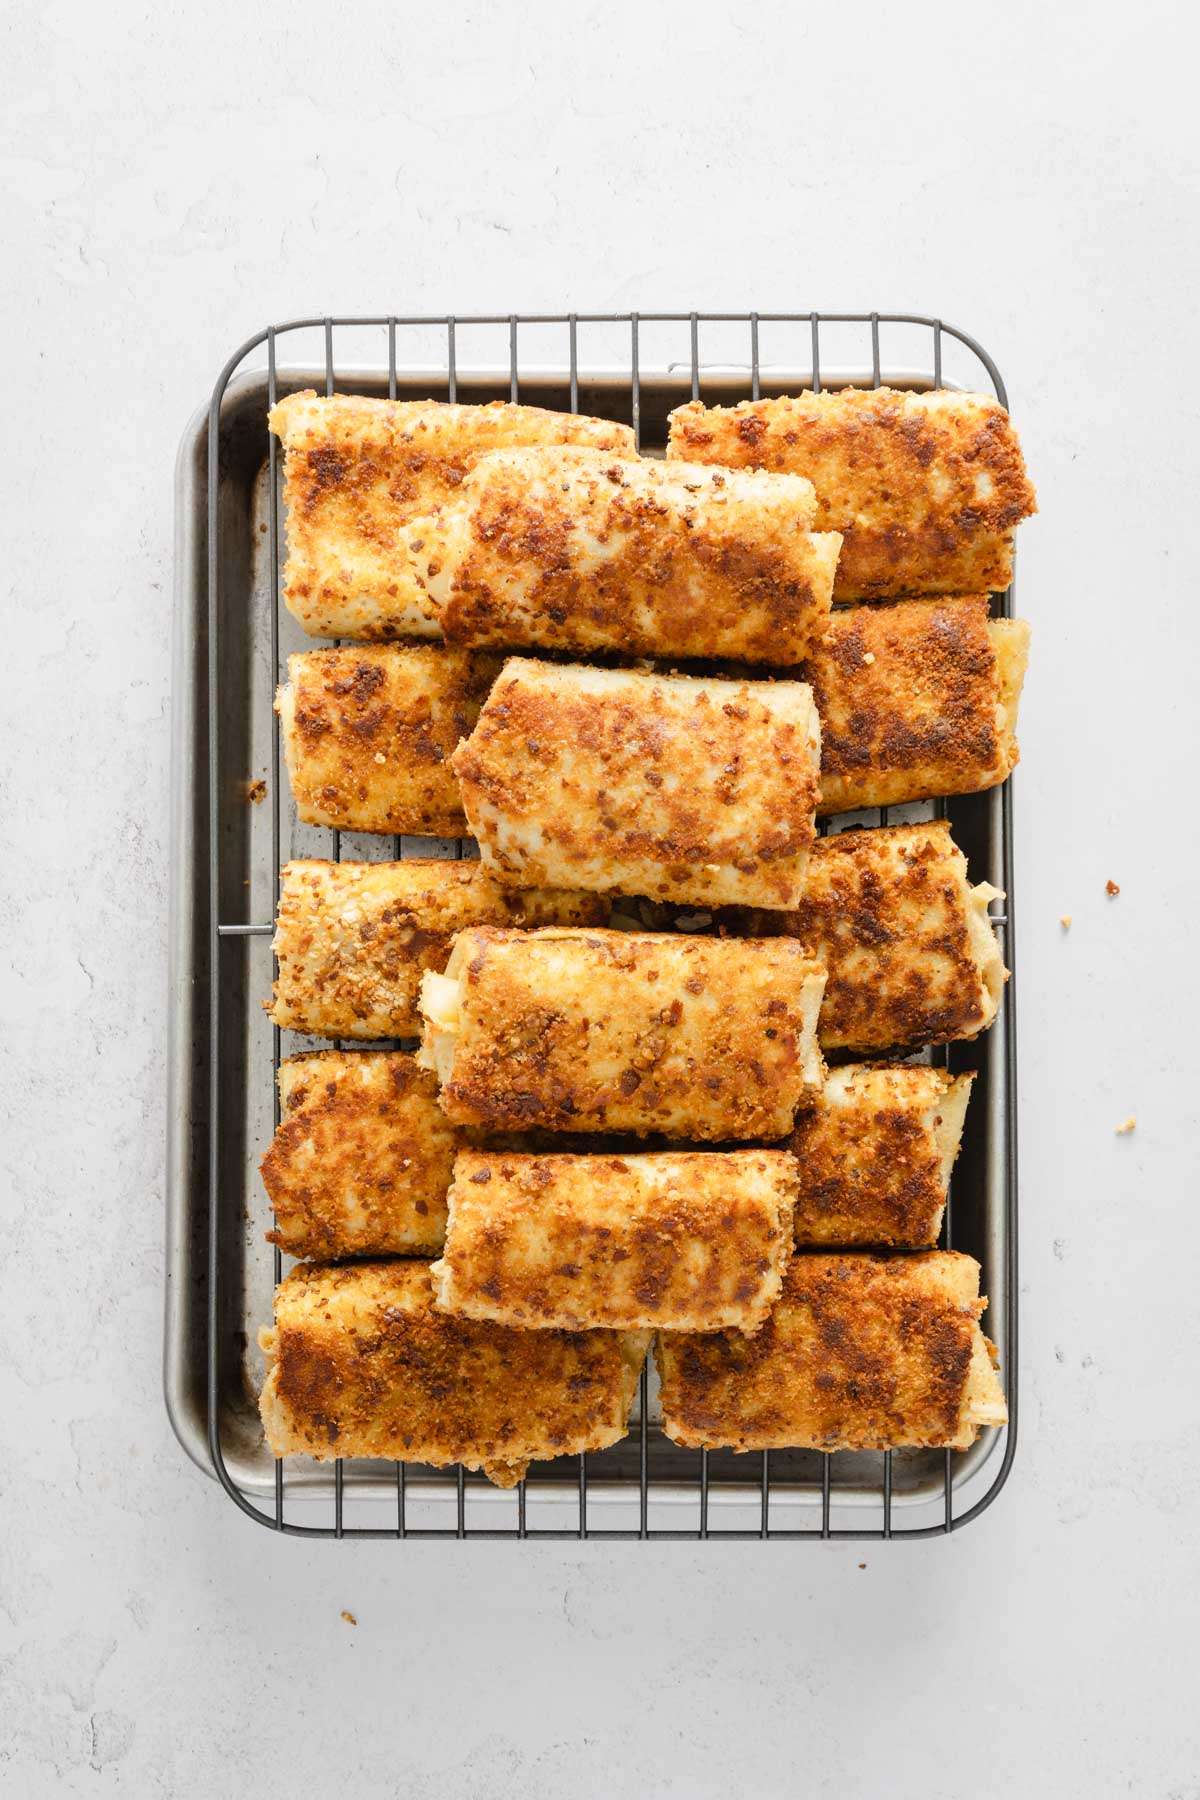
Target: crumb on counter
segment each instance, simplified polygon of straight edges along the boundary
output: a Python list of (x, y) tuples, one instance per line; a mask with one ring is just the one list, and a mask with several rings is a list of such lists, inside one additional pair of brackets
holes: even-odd
[(1072, 923), (1072, 914), (1064, 914), (1060, 916), (1060, 925), (1065, 930), (1070, 930)]
[(244, 798), (250, 804), (257, 805), (262, 803), (267, 795), (267, 784), (265, 778), (247, 779), (244, 785)]
[(357, 1626), (358, 1621), (355, 1615), (350, 1611), (343, 1609), (340, 1615), (341, 1619), (352, 1626)]
[(1127, 1135), (1133, 1132), (1136, 1127), (1136, 1119), (1135, 1115), (1130, 1115), (1120, 1124), (1115, 1129), (1117, 1135)]
[(1106, 881), (1105, 890), (1109, 897), (1114, 897), (1120, 894), (1120, 890), (1119, 884), (1110, 879)]

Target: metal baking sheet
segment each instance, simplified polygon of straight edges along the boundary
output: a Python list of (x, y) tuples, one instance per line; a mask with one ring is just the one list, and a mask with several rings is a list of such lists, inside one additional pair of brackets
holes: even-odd
[[(170, 1062), (165, 1384), (169, 1416), (184, 1450), (251, 1515), (282, 1530), (327, 1535), (904, 1536), (942, 1533), (983, 1509), (1006, 1478), (1015, 1443), (1016, 1373), (1014, 1045), (1012, 983), (995, 1026), (976, 1043), (950, 1046), (950, 1066), (978, 1071), (952, 1191), (952, 1244), (980, 1258), (990, 1305), (984, 1326), (998, 1344), (1012, 1421), (965, 1452), (705, 1454), (675, 1447), (660, 1433), (651, 1368), (626, 1441), (604, 1452), (536, 1468), (514, 1496), (471, 1476), (382, 1463), (275, 1463), (264, 1445), (255, 1402), (263, 1371), (256, 1330), (270, 1319), (276, 1260), (265, 1238), (270, 1212), (256, 1167), (274, 1128), (273, 1058), (323, 1041), (274, 1032), (260, 1005), (272, 985), (270, 938), (278, 861), (301, 855), (384, 861), (396, 853), (396, 840), (305, 826), (296, 820), (272, 722), (275, 681), (289, 651), (312, 645), (277, 599), (282, 520), (265, 423), (270, 397), (304, 387), (424, 398), (510, 398), (636, 422), (645, 454), (662, 450), (668, 411), (697, 391), (717, 402), (808, 386), (813, 367), (702, 366), (692, 317), (689, 353), (673, 367), (587, 370), (578, 363), (573, 321), (569, 357), (560, 368), (518, 369), (511, 327), (506, 365), (458, 371), (451, 348), (444, 367), (396, 366), (397, 322), (386, 321), (388, 358), (376, 366), (335, 364), (332, 328), (324, 323), (324, 365), (284, 366), (280, 328), (248, 346), (267, 346), (266, 367), (231, 358), (214, 404), (197, 411), (181, 442), (177, 471)], [(1008, 787), (944, 804), (972, 874), (1010, 893), (998, 929), (1011, 968), (1011, 793)], [(940, 343), (932, 371), (879, 364), (825, 371), (824, 382), (926, 387), (943, 374)], [(401, 854), (473, 854), (470, 842), (403, 839)], [(930, 815), (928, 804), (892, 809), (890, 822)], [(209, 999), (216, 974), (220, 1041), (213, 1045)], [(267, 782), (263, 804), (248, 799), (248, 782)], [(209, 667), (210, 590), (217, 648)], [(881, 822), (878, 812), (832, 823)]]

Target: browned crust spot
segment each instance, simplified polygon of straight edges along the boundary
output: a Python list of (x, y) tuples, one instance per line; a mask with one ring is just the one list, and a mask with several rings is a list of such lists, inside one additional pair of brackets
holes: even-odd
[(275, 1215), (275, 1228), (268, 1237), (290, 1255), (324, 1260), (353, 1255), (434, 1254), (444, 1241), (447, 1195), (459, 1136), (438, 1108), (436, 1078), (418, 1067), (412, 1054), (398, 1051), (323, 1051), (290, 1058), (282, 1065), (280, 1082), (283, 1116), (260, 1168)]
[(672, 413), (668, 455), (693, 461), (805, 474), (817, 489), (819, 527), (841, 531), (844, 539), (834, 590), (834, 600), (882, 598), (907, 593), (968, 593), (1000, 591), (1011, 579), (1013, 528), (1036, 510), (1036, 495), (1027, 477), (1017, 436), (1004, 409), (991, 397), (941, 395), (931, 404), (924, 396), (884, 390), (851, 389), (746, 402), (732, 408), (707, 408), (695, 401)]
[(457, 781), (449, 761), (459, 741), (469, 735), (501, 663), (498, 658), (439, 646), (357, 645), (302, 653), (289, 658), (290, 715), (285, 711), (284, 742), (293, 793), (301, 820), (343, 830), (437, 836), (461, 836), (466, 828)]
[(962, 1413), (983, 1301), (966, 1304), (939, 1283), (940, 1266), (954, 1258), (938, 1252), (903, 1258), (798, 1253), (790, 1262), (781, 1298), (760, 1333), (748, 1339), (736, 1333), (663, 1335), (658, 1345), (666, 1433), (679, 1443), (712, 1447), (794, 1446), (827, 1449), (935, 1446), (963, 1442)]
[(804, 897), (780, 922), (782, 928), (805, 943), (829, 971), (818, 1029), (824, 1047), (874, 1050), (973, 1038), (990, 1019), (988, 997), (968, 927), (969, 891), (965, 861), (943, 820), (921, 824), (841, 832), (818, 840), (809, 858)]
[(462, 1151), (455, 1166), (452, 1225), (439, 1269), (447, 1286), (441, 1302), (458, 1315), (485, 1316), (516, 1327), (564, 1326), (577, 1329), (683, 1323), (698, 1329), (727, 1325), (750, 1331), (760, 1325), (774, 1299), (790, 1251), (792, 1202), (796, 1178), (794, 1158), (782, 1150), (640, 1155), (535, 1155)]
[(1001, 682), (989, 624), (989, 597), (980, 595), (856, 607), (834, 613), (825, 639), (800, 670), (812, 687), (821, 721), (821, 812), (837, 812), (925, 797), (978, 791), (1004, 780), (1015, 764), (1018, 752), (1011, 728), (1000, 731)]
[(708, 1140), (746, 1141), (784, 1136), (811, 1083), (813, 1058), (803, 1007), (821, 970), (801, 944), (789, 938), (745, 939), (608, 931), (525, 933), (481, 926), (462, 933), (455, 958), (463, 963), (459, 1028), (450, 1078), (442, 1089), (442, 1106), (452, 1120), (493, 1130), (606, 1130)]
[(367, 1262), (341, 1266), (301, 1265), (277, 1289), (274, 1332), (265, 1339), (271, 1365), (261, 1401), (269, 1440), (277, 1454), (307, 1453), (316, 1457), (365, 1456), (482, 1468), (502, 1485), (511, 1485), (530, 1460), (604, 1447), (624, 1435), (638, 1344), (616, 1332), (519, 1332), (489, 1324), (456, 1320), (435, 1310), (426, 1263)]

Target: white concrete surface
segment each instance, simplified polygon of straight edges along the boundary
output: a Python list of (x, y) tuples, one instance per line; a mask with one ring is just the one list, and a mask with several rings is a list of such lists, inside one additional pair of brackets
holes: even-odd
[[(49, 4), (7, 10), (3, 35), (4, 505), (3, 1218), (0, 1507), (0, 1791), (16, 1795), (714, 1796), (1200, 1795), (1194, 1719), (1200, 1452), (1195, 1379), (1197, 1195), (1195, 888), (1200, 437), (1195, 296), (1200, 273), (1194, 22), (1184, 8), (1030, 4), (477, 6)], [(1021, 539), (1023, 608), (1036, 624), (1019, 781), (1024, 1327), (1022, 1440), (1014, 1479), (990, 1515), (952, 1541), (911, 1547), (300, 1546), (254, 1530), (177, 1451), (160, 1403), (172, 463), (181, 427), (230, 349), (266, 321), (322, 310), (856, 306), (937, 311), (981, 335), (1006, 371), (1043, 511)]]

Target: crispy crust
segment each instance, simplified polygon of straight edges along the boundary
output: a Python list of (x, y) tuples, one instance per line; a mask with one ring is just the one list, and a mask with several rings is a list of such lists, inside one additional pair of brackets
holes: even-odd
[(275, 1213), (275, 1229), (268, 1237), (289, 1255), (324, 1260), (354, 1255), (435, 1255), (444, 1242), (448, 1192), (459, 1135), (437, 1105), (437, 1082), (404, 1051), (328, 1051), (293, 1056), (280, 1065), (278, 1082), (283, 1116), (260, 1169)]
[(500, 1326), (456, 1320), (434, 1309), (428, 1263), (368, 1262), (342, 1266), (298, 1265), (276, 1290), (274, 1327), (259, 1334), (270, 1364), (259, 1404), (268, 1443), (275, 1456), (374, 1457), (480, 1469), (498, 1486), (515, 1486), (531, 1461), (607, 1447), (624, 1437), (649, 1334), (608, 1332), (516, 1332)]
[(829, 971), (818, 1029), (822, 1047), (870, 1050), (974, 1038), (993, 1021), (1007, 974), (986, 915), (987, 904), (998, 892), (986, 884), (969, 887), (966, 861), (943, 820), (918, 824), (844, 832), (818, 840), (810, 855), (804, 900), (780, 920), (781, 929), (803, 941)]
[(1011, 579), (1013, 527), (1036, 510), (1036, 497), (1025, 471), (1020, 446), (1006, 411), (992, 397), (944, 390), (921, 394), (851, 388), (709, 408), (693, 401), (671, 414), (668, 457), (738, 468), (751, 467), (806, 475), (817, 487), (819, 527), (844, 533), (834, 592), (835, 600), (872, 599), (903, 594), (992, 592), (1006, 588)]
[(697, 1331), (759, 1329), (778, 1296), (790, 1251), (796, 1164), (788, 1153), (776, 1150), (619, 1156), (519, 1155), (483, 1150), (462, 1152), (456, 1160), (445, 1251), (432, 1268), (436, 1304), (453, 1314), (528, 1329), (571, 1329), (659, 1327)]
[(461, 836), (466, 828), (457, 782), (448, 761), (461, 738), (469, 734), (501, 664), (499, 658), (438, 645), (409, 646), (383, 645), (322, 649), (289, 656), (289, 683), (276, 696), (286, 759), (299, 818), (305, 822), (352, 831), (441, 836)]
[(919, 1249), (937, 1245), (949, 1176), (957, 1150), (973, 1075), (952, 1076), (948, 1071), (923, 1065), (845, 1065), (829, 1071), (823, 1091), (798, 1111), (789, 1145), (800, 1169), (794, 1231), (797, 1245), (884, 1246)]
[(827, 621), (840, 540), (836, 534), (813, 535), (808, 529), (817, 507), (811, 484), (796, 477), (619, 459), (597, 451), (538, 447), (481, 456), (440, 519), (417, 522), (408, 535), (448, 640), (461, 644), (613, 651), (662, 657), (725, 657), (778, 664), (798, 661), (819, 638)]
[(506, 663), (471, 735), (452, 757), (468, 819), (489, 869), (504, 883), (621, 891), (656, 899), (787, 908), (799, 897), (815, 826), (820, 746), (818, 721), (809, 690), (799, 682), (733, 681), (513, 660)]
[(570, 1131), (603, 1130), (731, 1142), (781, 1137), (790, 1129), (796, 1106), (819, 1088), (823, 1072), (815, 1031), (825, 973), (800, 944), (782, 936), (759, 940), (613, 931), (560, 930), (520, 931), (467, 928), (458, 937), (445, 975), (457, 985), (456, 1016), (447, 1020), (425, 985), (423, 1065), (442, 1067), (441, 1105), (452, 1121), (499, 1130), (538, 1127)]
[(439, 626), (403, 537), (409, 522), (453, 496), (478, 454), (510, 444), (575, 443), (631, 455), (634, 437), (627, 426), (498, 402), (483, 406), (393, 401), (346, 395), (323, 397), (308, 389), (281, 400), (269, 413), (269, 426), (283, 440), (287, 552), (282, 592), (289, 609), (309, 635), (374, 640), (406, 636), (437, 637)]
[(1005, 1422), (1004, 1396), (978, 1322), (987, 1301), (978, 1299), (979, 1265), (971, 1258), (947, 1251), (900, 1257), (798, 1254), (791, 1259), (780, 1300), (758, 1335), (659, 1333), (654, 1348), (660, 1376), (664, 1431), (674, 1442), (691, 1447), (861, 1449), (916, 1447), (969, 1448), (982, 1425)]
[(272, 999), (263, 1005), (279, 1027), (323, 1036), (362, 1039), (414, 1036), (420, 1031), (417, 995), (424, 971), (444, 968), (455, 932), (473, 923), (522, 924), (590, 922), (604, 911), (591, 896), (551, 892), (519, 893), (499, 886), (478, 863), (434, 859), (380, 863), (334, 863), (316, 860), (289, 861), (282, 871), (274, 947), (279, 966)]
[(850, 608), (833, 614), (826, 638), (800, 670), (813, 691), (821, 721), (822, 745), (820, 812), (828, 813), (983, 790), (1002, 782), (1017, 763), (1016, 715), (1028, 638), (1023, 621), (990, 621), (987, 595)]

